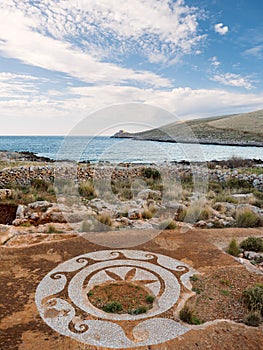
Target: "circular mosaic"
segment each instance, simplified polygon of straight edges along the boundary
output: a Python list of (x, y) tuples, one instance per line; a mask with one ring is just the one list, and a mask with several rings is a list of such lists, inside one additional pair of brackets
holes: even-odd
[[(64, 335), (69, 336), (81, 342), (91, 345), (112, 348), (125, 348), (151, 345), (161, 343), (175, 338), (189, 330), (187, 327), (171, 319), (171, 312), (175, 312), (180, 296), (182, 287), (190, 289), (189, 277), (195, 272), (184, 263), (163, 255), (137, 250), (122, 250), (114, 251), (108, 250), (89, 253), (76, 257), (61, 264), (47, 274), (38, 286), (35, 298), (38, 309), (42, 318), (51, 328)], [(149, 295), (154, 296), (154, 301), (150, 308), (138, 313), (109, 313), (100, 308), (94, 306), (90, 301), (89, 297), (96, 287), (105, 286), (111, 286), (118, 283), (122, 286), (128, 286), (149, 291)]]

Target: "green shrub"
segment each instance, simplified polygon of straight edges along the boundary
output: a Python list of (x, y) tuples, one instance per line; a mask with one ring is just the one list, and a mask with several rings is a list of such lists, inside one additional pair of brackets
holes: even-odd
[(259, 237), (255, 237), (251, 236), (252, 237), (249, 237), (243, 241), (241, 242), (240, 247), (244, 250), (249, 251), (262, 252), (263, 250), (263, 239)]
[(154, 302), (155, 298), (154, 296), (150, 295), (149, 294), (146, 298), (146, 302), (152, 304)]
[(143, 176), (149, 179), (149, 178), (156, 179), (154, 180), (159, 179), (161, 178), (161, 176), (160, 172), (156, 169), (149, 167), (145, 168), (142, 171)]
[(181, 320), (189, 324), (191, 324), (198, 325), (202, 323), (196, 316), (194, 312), (190, 307), (186, 306), (184, 306), (180, 311), (179, 315)]
[(236, 221), (236, 225), (239, 227), (259, 227), (261, 224), (261, 220), (259, 216), (252, 211), (248, 209), (245, 209), (245, 210), (237, 212)]
[(122, 305), (121, 304), (121, 303), (115, 301), (107, 303), (103, 308), (103, 312), (104, 311), (108, 313), (117, 313), (122, 311), (123, 309)]
[(233, 256), (237, 257), (240, 251), (239, 246), (235, 238), (232, 238), (232, 239), (229, 244), (227, 249), (227, 253), (228, 253)]
[(254, 287), (246, 289), (247, 290), (243, 291), (242, 296), (243, 301), (250, 311), (258, 311), (263, 317), (263, 284), (256, 284)]
[(226, 187), (232, 189), (237, 189), (242, 188), (242, 190), (245, 189), (249, 190), (250, 189), (254, 187), (248, 181), (241, 179), (235, 178), (231, 178), (224, 183), (222, 184)]
[(137, 315), (145, 313), (149, 310), (148, 309), (146, 306), (140, 306), (136, 309), (129, 310), (129, 312), (128, 313), (133, 315)]
[(198, 281), (199, 277), (196, 275), (192, 275), (190, 278), (191, 281), (194, 282)]
[(244, 321), (244, 323), (249, 326), (256, 327), (258, 327), (262, 322), (262, 317), (259, 311), (251, 311), (245, 316)]

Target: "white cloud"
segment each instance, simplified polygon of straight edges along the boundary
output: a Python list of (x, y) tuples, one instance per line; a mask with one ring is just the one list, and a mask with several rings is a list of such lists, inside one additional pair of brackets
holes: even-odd
[[(1, 134), (14, 134), (14, 124), (16, 128), (16, 132), (22, 134), (67, 134), (77, 122), (98, 110), (112, 105), (135, 102), (147, 104), (163, 108), (169, 112), (174, 113), (183, 119), (195, 118), (233, 113), (238, 113), (262, 108), (263, 94), (241, 93), (229, 92), (223, 89), (216, 89), (212, 90), (204, 89), (178, 88), (167, 90), (149, 89), (127, 86), (88, 86), (84, 87), (66, 87), (57, 94), (52, 90), (46, 94), (26, 95), (21, 98), (0, 101)], [(170, 119), (164, 119), (162, 115), (152, 115), (147, 118), (138, 114), (123, 113), (123, 115), (111, 116), (91, 120), (88, 133), (95, 134), (105, 129), (105, 119), (112, 126), (120, 123), (138, 123), (146, 122), (152, 126), (158, 126), (174, 121)]]
[(237, 74), (230, 73), (226, 73), (224, 74), (217, 74), (210, 78), (210, 80), (218, 82), (221, 84), (228, 86), (231, 86), (244, 88), (248, 90), (252, 88), (253, 88), (253, 86), (251, 80), (250, 81), (249, 77), (243, 77)]
[(138, 53), (152, 60), (155, 55), (164, 62), (173, 59), (179, 54), (188, 54), (206, 37), (198, 33), (198, 21), (202, 14), (197, 8), (189, 7), (181, 0), (174, 2), (167, 0), (134, 0), (130, 3), (126, 0), (80, 0), (62, 1), (44, 0), (40, 1), (22, 0), (10, 0), (1, 6), (3, 10), (8, 9), (12, 12), (17, 11), (27, 19), (34, 30), (46, 36), (48, 35), (57, 40), (70, 42), (76, 46), (80, 46), (87, 52), (91, 53), (93, 57), (110, 57), (121, 56), (131, 53)]
[(215, 67), (217, 67), (221, 64), (216, 56), (214, 56), (209, 60), (211, 61), (211, 65)]
[(77, 48), (73, 48), (71, 44), (48, 37), (33, 30), (31, 26), (35, 26), (36, 19), (32, 20), (24, 17), (21, 12), (5, 10), (0, 12), (0, 39), (3, 39), (0, 43), (0, 50), (5, 56), (19, 59), (25, 63), (50, 70), (62, 72), (89, 83), (121, 83), (130, 81), (158, 87), (170, 86), (169, 80), (161, 77), (149, 71), (143, 71), (120, 67), (115, 64), (97, 61), (89, 54), (84, 52)]
[(30, 75), (13, 73), (7, 72), (0, 72), (0, 98), (4, 98), (21, 99), (21, 98), (26, 99), (34, 94), (38, 94), (41, 84), (47, 81), (45, 78), (41, 78)]
[(244, 55), (248, 56), (249, 55), (254, 56), (258, 58), (262, 58), (263, 56), (263, 45), (260, 45), (253, 47), (244, 51), (243, 54)]
[(215, 24), (214, 27), (215, 32), (221, 34), (219, 35), (223, 35), (227, 34), (228, 30), (229, 32), (229, 28), (228, 26), (224, 26), (223, 23), (217, 23), (219, 24)]

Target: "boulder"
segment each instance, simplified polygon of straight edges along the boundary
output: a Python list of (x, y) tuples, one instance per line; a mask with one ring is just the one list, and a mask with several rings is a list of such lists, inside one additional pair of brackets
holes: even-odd
[(10, 189), (0, 189), (0, 199), (2, 200), (8, 198), (10, 198), (12, 195), (12, 190)]
[(2, 225), (1, 223), (0, 228), (0, 244), (2, 245), (4, 244), (16, 234), (11, 230), (10, 231), (10, 226), (6, 225)]
[(25, 208), (27, 208), (23, 205), (18, 205), (16, 213), (16, 219), (24, 219), (25, 217)]
[(248, 204), (240, 204), (236, 206), (236, 209), (239, 210), (249, 210), (253, 212), (258, 215), (263, 215), (263, 210), (256, 206), (255, 206)]
[(132, 222), (132, 227), (136, 229), (142, 230), (147, 229), (151, 229), (154, 227), (148, 222), (146, 222), (142, 220), (137, 220)]
[(42, 211), (46, 210), (53, 205), (47, 201), (38, 201), (28, 204), (28, 207), (31, 209), (38, 211)]
[(51, 208), (42, 214), (38, 222), (38, 224), (52, 223), (66, 223), (67, 221), (63, 215), (61, 211), (60, 212), (58, 208)]
[(149, 189), (145, 189), (141, 191), (137, 194), (137, 197), (140, 199), (146, 200), (149, 199), (160, 199), (161, 197), (162, 196), (160, 191), (153, 190)]
[(130, 209), (128, 212), (128, 218), (132, 220), (137, 220), (142, 218), (142, 211), (144, 210), (140, 209)]

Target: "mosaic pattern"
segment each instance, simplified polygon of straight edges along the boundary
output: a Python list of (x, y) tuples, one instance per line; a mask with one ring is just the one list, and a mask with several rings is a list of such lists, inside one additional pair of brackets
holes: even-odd
[[(61, 264), (46, 275), (37, 288), (35, 299), (40, 315), (49, 326), (61, 334), (68, 336), (89, 345), (113, 348), (123, 348), (145, 346), (162, 343), (175, 338), (187, 332), (188, 328), (166, 316), (167, 312), (174, 312), (178, 303), (182, 287), (188, 289), (190, 286), (189, 277), (195, 272), (185, 264), (169, 257), (158, 254), (135, 250), (122, 250), (114, 251), (108, 250), (89, 253), (76, 257)], [(143, 283), (155, 297), (153, 308), (141, 315), (119, 314), (109, 314), (97, 308), (91, 304), (87, 296), (88, 292), (95, 286), (107, 282), (114, 282), (114, 276), (118, 276), (123, 281), (130, 271), (132, 275), (131, 283)]]

